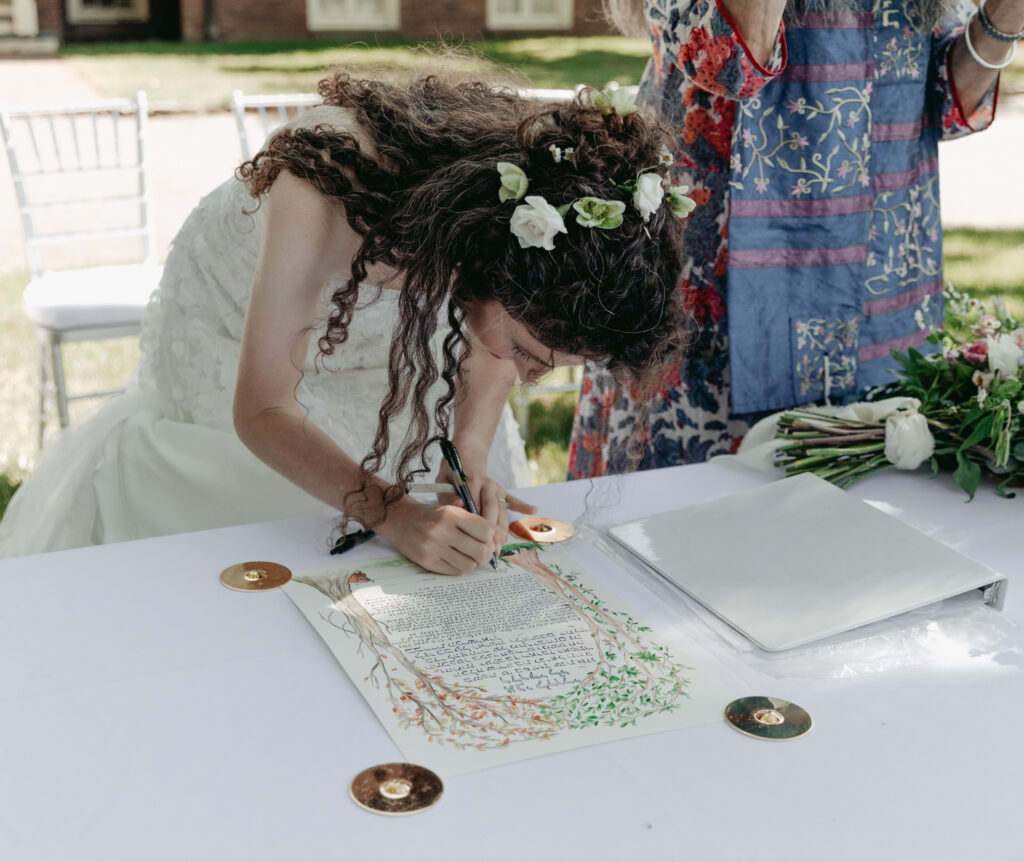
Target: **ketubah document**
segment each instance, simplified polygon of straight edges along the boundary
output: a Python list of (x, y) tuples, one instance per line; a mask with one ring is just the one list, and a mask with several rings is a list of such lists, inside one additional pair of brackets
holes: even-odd
[(488, 565), (460, 578), (428, 574), (404, 559), (332, 565), (299, 573), (283, 589), (316, 629), (408, 760), (449, 776), (577, 747), (719, 720), (732, 695), (623, 606), (603, 585), (596, 589), (566, 551), (525, 543), (505, 546), (495, 572)]
[(976, 589), (980, 599), (1001, 610), (1005, 594), (1006, 578), (809, 472), (700, 504), (612, 527), (612, 537), (763, 649), (775, 651), (795, 647)]

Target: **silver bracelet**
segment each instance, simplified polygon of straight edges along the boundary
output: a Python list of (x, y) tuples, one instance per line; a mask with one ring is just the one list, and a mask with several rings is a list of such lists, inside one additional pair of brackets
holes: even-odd
[(1007, 42), (1014, 42), (1018, 40), (1024, 39), (1024, 28), (1014, 33), (1006, 33), (996, 28), (989, 19), (985, 11), (985, 4), (988, 0), (981, 0), (977, 9), (977, 16), (980, 24), (984, 32), (994, 39)]
[(972, 43), (970, 33), (970, 27), (971, 21), (978, 15), (975, 13), (968, 22), (964, 32), (965, 43), (969, 53), (978, 64), (988, 69), (995, 70), (999, 70), (1006, 67), (1013, 61), (1016, 51), (1016, 40), (1011, 44), (1009, 52), (1007, 56), (1001, 63), (995, 64), (989, 62), (980, 56)]

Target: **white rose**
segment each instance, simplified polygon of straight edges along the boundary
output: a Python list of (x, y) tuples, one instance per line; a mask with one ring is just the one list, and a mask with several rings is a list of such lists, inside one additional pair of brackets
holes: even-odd
[(541, 196), (532, 195), (525, 198), (526, 203), (517, 206), (512, 215), (510, 225), (511, 233), (518, 238), (521, 248), (534, 247), (541, 247), (547, 250), (554, 250), (554, 236), (558, 233), (568, 233), (560, 213)]
[(1024, 399), (1017, 404), (1017, 409), (1019, 413), (1024, 414)]
[(521, 168), (511, 163), (502, 161), (497, 163), (497, 169), (499, 173), (501, 185), (499, 192), (499, 198), (501, 202), (521, 199), (526, 192), (529, 182), (525, 173)]
[(651, 214), (659, 208), (665, 195), (660, 175), (653, 173), (644, 173), (639, 176), (636, 185), (632, 200), (634, 206), (640, 213), (645, 222), (649, 220)]
[(897, 469), (914, 470), (933, 455), (935, 443), (926, 419), (923, 415), (915, 411), (898, 411), (891, 414), (886, 420), (886, 427), (884, 455)]
[(990, 369), (1004, 377), (1015, 376), (1020, 365), (1021, 358), (1024, 357), (1024, 350), (1016, 344), (1015, 339), (1010, 335), (1002, 334), (994, 337), (990, 336), (987, 338), (988, 348), (988, 364)]

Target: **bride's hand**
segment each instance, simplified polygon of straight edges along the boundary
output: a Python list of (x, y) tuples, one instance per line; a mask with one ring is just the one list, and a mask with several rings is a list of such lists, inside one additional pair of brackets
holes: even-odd
[(448, 575), (459, 575), (469, 572), (490, 561), (495, 550), (495, 540), (499, 531), (493, 522), (488, 522), (484, 517), (470, 513), (459, 505), (434, 505), (421, 503), (407, 496), (388, 507), (385, 521), (374, 530), (398, 550), (401, 554), (431, 572)]
[[(494, 553), (499, 553), (508, 537), (508, 525), (510, 521), (509, 510), (531, 515), (537, 512), (536, 507), (509, 493), (498, 483), (486, 475), (485, 459), (477, 466), (477, 458), (463, 456), (460, 450), (469, 489), (481, 516), (496, 528), (494, 539)], [(438, 500), (440, 504), (462, 507), (462, 503), (457, 494), (438, 494)], [(442, 462), (436, 481), (450, 483), (452, 478), (446, 464)]]

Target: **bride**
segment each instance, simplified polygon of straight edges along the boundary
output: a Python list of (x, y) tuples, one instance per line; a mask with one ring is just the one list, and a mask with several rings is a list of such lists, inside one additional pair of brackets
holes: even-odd
[[(685, 314), (675, 290), (681, 256), (680, 190), (668, 188), (662, 156), (667, 137), (653, 119), (589, 90), (572, 103), (543, 105), (479, 84), (449, 84), (431, 76), (403, 88), (336, 74), (320, 83), (324, 103), (271, 135), (263, 150), (198, 205), (173, 241), (160, 286), (152, 298), (141, 336), (141, 362), (125, 394), (111, 400), (91, 419), (69, 429), (47, 453), (0, 523), (0, 557), (265, 520), (335, 512), (373, 528), (400, 552), (429, 570), (455, 575), (485, 562), (506, 536), (507, 510), (532, 511), (503, 488), (527, 484), (522, 443), (506, 402), (516, 379), (527, 383), (559, 365), (601, 360), (614, 372), (642, 379), (678, 350)], [(428, 505), (405, 493), (416, 477), (438, 471), (435, 442), (448, 435), (460, 452), (480, 514), (473, 515), (446, 498)]]

